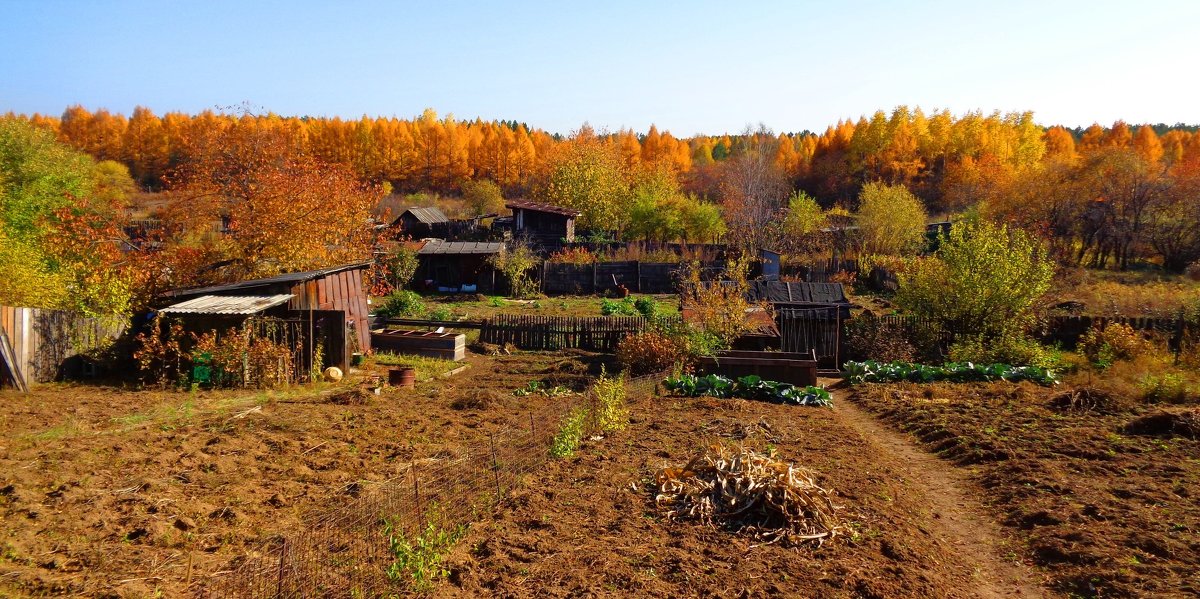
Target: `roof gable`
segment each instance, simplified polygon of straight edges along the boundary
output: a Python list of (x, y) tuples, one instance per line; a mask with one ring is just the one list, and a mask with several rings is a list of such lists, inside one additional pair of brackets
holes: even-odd
[(510, 200), (505, 203), (505, 207), (514, 210), (524, 210), (556, 214), (571, 217), (577, 217), (583, 214), (579, 211), (568, 208), (525, 200)]
[(173, 290), (163, 295), (174, 297), (221, 293), (235, 290), (250, 289), (280, 284), (292, 284), (312, 280), (344, 271), (358, 269), (364, 269), (371, 263), (367, 262), (362, 262), (309, 271), (282, 274), (271, 277), (243, 281), (220, 285), (188, 289)]
[(424, 224), (429, 225), (448, 223), (449, 219), (438, 207), (409, 207), (399, 216), (402, 217), (406, 214), (411, 214), (415, 219)]

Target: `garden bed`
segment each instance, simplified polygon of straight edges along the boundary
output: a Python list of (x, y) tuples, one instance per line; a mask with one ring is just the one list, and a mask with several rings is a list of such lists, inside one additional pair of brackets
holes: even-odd
[(1185, 425), (1193, 411), (1183, 407), (1166, 410), (1138, 403), (1131, 398), (1113, 398), (1093, 389), (1047, 389), (1027, 383), (957, 384), (925, 384), (866, 385), (854, 388), (850, 399), (915, 436), (929, 449), (958, 464), (968, 467), (999, 521), (1023, 544), (1022, 554), (1046, 571), (1052, 587), (1064, 594), (1081, 597), (1194, 597), (1200, 594), (1200, 504), (1195, 496), (1200, 487), (1200, 444), (1185, 426), (1149, 426), (1165, 419), (1161, 414), (1182, 414)]

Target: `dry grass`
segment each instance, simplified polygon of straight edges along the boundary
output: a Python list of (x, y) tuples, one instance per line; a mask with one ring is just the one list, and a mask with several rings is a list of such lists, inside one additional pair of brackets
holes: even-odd
[(816, 474), (803, 468), (745, 448), (734, 449), (714, 445), (679, 468), (664, 468), (656, 474), (657, 490), (655, 501), (670, 519), (694, 519), (709, 525), (722, 524), (751, 535), (765, 543), (785, 542), (789, 544), (814, 543), (818, 545), (837, 535), (843, 526), (838, 507), (833, 504), (829, 491), (816, 484)]
[(1095, 316), (1155, 317), (1172, 318), (1187, 310), (1200, 306), (1200, 284), (1185, 277), (1173, 277), (1143, 273), (1121, 273), (1069, 270), (1061, 273), (1047, 298), (1049, 305), (1070, 301), (1083, 303), (1083, 313)]

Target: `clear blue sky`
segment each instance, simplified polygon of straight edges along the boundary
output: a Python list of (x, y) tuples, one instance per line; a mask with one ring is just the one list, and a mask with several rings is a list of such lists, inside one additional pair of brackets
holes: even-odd
[(954, 110), (1035, 110), (1038, 122), (1085, 126), (1095, 122), (1200, 122), (1200, 1), (907, 1), (682, 2), (626, 1), (468, 2), (240, 1), (118, 2), (39, 0), (0, 0), (0, 112), (59, 114), (72, 103), (129, 114), (139, 104), (155, 110), (192, 112), (241, 103), (287, 115), (360, 117), (364, 114), (412, 117), (428, 106), (461, 119), (514, 119), (564, 134), (586, 120), (598, 129), (647, 128), (652, 123), (678, 134), (736, 132), (759, 121), (778, 131), (820, 130), (839, 119), (903, 105)]

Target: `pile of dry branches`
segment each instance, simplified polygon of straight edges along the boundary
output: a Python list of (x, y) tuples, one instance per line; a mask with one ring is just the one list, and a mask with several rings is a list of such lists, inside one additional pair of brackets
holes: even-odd
[(833, 504), (829, 491), (818, 486), (812, 472), (750, 450), (714, 446), (680, 468), (664, 468), (656, 474), (657, 489), (656, 503), (670, 519), (695, 519), (709, 525), (719, 522), (766, 543), (783, 542), (789, 544), (811, 542), (819, 545), (835, 536), (842, 528), (838, 507)]

